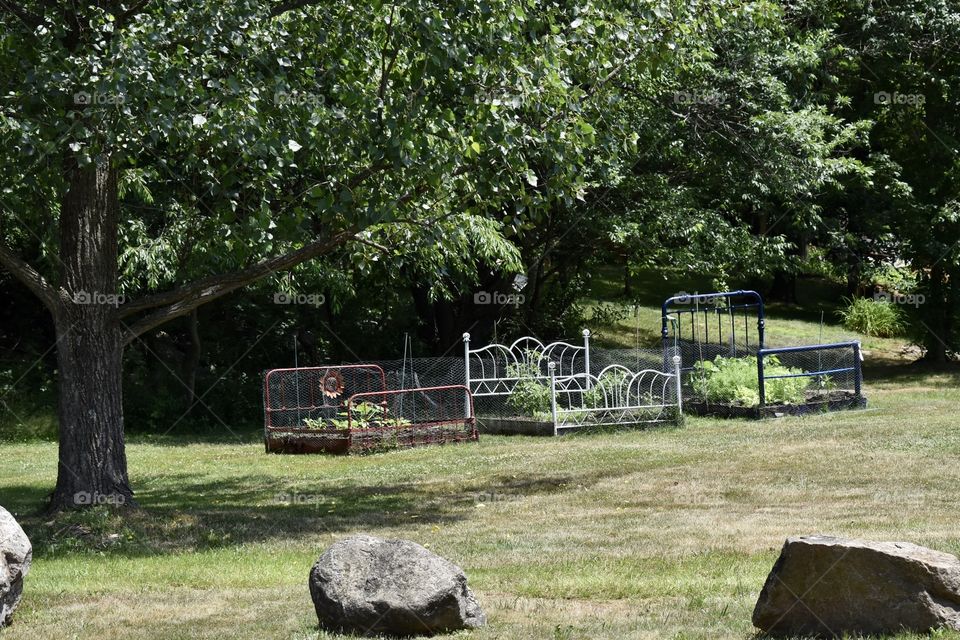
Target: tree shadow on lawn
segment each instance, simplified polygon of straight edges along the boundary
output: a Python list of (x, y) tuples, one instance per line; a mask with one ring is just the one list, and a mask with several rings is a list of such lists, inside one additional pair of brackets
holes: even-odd
[(24, 515), (17, 516), (32, 541), (37, 558), (73, 552), (92, 552), (131, 557), (140, 557), (276, 540), (290, 542), (326, 533), (344, 535), (360, 531), (374, 532), (417, 524), (447, 525), (473, 516), (476, 504), (489, 499), (490, 494), (524, 496), (554, 493), (573, 483), (584, 484), (582, 477), (518, 475), (493, 477), (481, 484), (373, 484), (365, 486), (337, 486), (327, 482), (288, 484), (293, 478), (267, 478), (248, 476), (199, 483), (185, 475), (156, 477), (140, 484), (136, 493), (139, 509), (100, 507), (48, 516), (40, 512), (49, 492), (32, 485), (7, 486), (0, 489), (0, 503)]
[(864, 378), (867, 384), (873, 383), (890, 384), (908, 386), (920, 386), (929, 385), (955, 388), (960, 387), (960, 363), (940, 363), (916, 362), (904, 364), (900, 363), (872, 362), (867, 361), (864, 365), (863, 370)]

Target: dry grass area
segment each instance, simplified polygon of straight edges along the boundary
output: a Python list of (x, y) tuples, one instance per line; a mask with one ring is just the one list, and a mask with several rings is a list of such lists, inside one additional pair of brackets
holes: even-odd
[(332, 540), (358, 531), (417, 540), (465, 567), (490, 620), (487, 628), (457, 637), (476, 639), (752, 638), (749, 613), (785, 536), (818, 532), (881, 539), (908, 540), (960, 555), (960, 436), (955, 413), (960, 397), (956, 374), (919, 373), (901, 366), (868, 385), (870, 410), (757, 422), (692, 419), (677, 428), (565, 437), (559, 440), (487, 436), (477, 444), (394, 452), (350, 459), (265, 455), (260, 444), (230, 444), (175, 440), (134, 440), (129, 449), (130, 465), (142, 510), (124, 519), (104, 510), (47, 520), (35, 514), (55, 478), (56, 446), (52, 443), (0, 444), (0, 503), (18, 513), (36, 544), (35, 562), (15, 625), (3, 634), (4, 640), (36, 639), (329, 638), (317, 630), (305, 578), (314, 559)]

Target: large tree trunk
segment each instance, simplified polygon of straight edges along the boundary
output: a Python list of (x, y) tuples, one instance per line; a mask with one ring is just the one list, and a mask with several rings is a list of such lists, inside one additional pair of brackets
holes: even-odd
[(117, 224), (118, 210), (116, 172), (106, 158), (85, 167), (66, 166), (69, 187), (61, 206), (60, 251), (62, 266), (62, 286), (74, 301), (60, 304), (54, 312), (58, 343), (59, 437), (59, 461), (57, 485), (51, 500), (51, 508), (58, 509), (101, 504), (132, 505), (125, 452), (122, 406), (122, 336), (117, 314)]
[(952, 313), (948, 291), (949, 284), (945, 282), (946, 276), (944, 269), (938, 265), (931, 269), (928, 278), (926, 309), (930, 309), (929, 313), (925, 314), (924, 327), (926, 331), (923, 342), (926, 349), (925, 361), (937, 363), (945, 363), (948, 359), (948, 345), (951, 340), (951, 319)]

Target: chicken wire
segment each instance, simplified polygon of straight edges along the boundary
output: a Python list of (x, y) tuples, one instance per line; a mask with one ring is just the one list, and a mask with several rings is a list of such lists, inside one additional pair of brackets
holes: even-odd
[[(758, 355), (758, 372), (760, 404), (764, 405), (782, 395), (782, 387), (788, 385), (801, 394), (803, 404), (819, 406), (842, 405), (861, 406), (863, 399), (862, 386), (861, 351), (859, 342), (852, 341), (822, 345), (770, 348), (762, 350)], [(777, 362), (780, 369), (771, 370)]]
[(297, 453), (327, 452), (334, 453), (361, 453), (392, 448), (477, 440), (477, 433), (472, 402), (468, 389), (463, 384), (463, 363), (454, 358), (422, 358), (413, 359), (273, 370), (266, 372), (264, 380), (265, 435), (267, 450)]
[(685, 372), (683, 378), (684, 408), (695, 414), (735, 417), (759, 417), (865, 407), (860, 346), (858, 342), (850, 341), (819, 345), (806, 345), (766, 348), (745, 357), (749, 368), (751, 383), (746, 385), (754, 389), (756, 396), (751, 403), (736, 399), (712, 399), (706, 395), (706, 386), (698, 376), (709, 375), (698, 368)]
[[(673, 376), (674, 366), (671, 358), (678, 351), (667, 349), (667, 359), (662, 349), (606, 349), (589, 345), (590, 331), (583, 331), (584, 346), (562, 341), (542, 345), (543, 352), (515, 346), (535, 344), (532, 338), (521, 338), (509, 346), (496, 344), (470, 349), (467, 341), (464, 361), (470, 361), (470, 387), (474, 394), (474, 405), (478, 416), (492, 418), (512, 418), (524, 415), (525, 409), (515, 393), (519, 389), (525, 396), (536, 395), (538, 386), (546, 402), (556, 395), (559, 414), (550, 417), (555, 423), (571, 427), (592, 424), (635, 424), (679, 418), (676, 384), (663, 384)], [(602, 398), (582, 393), (602, 377), (608, 380), (615, 369), (621, 369), (623, 382), (628, 376), (632, 382), (624, 387), (625, 392)], [(558, 385), (551, 390), (550, 362)], [(522, 366), (525, 374), (518, 376), (510, 364)]]
[[(394, 390), (353, 395), (348, 401), (346, 410), (351, 452), (360, 452), (477, 440), (478, 436), (471, 395), (464, 385), (445, 386)], [(361, 412), (356, 409), (364, 405), (368, 408), (367, 412)]]
[(594, 426), (635, 425), (680, 420), (682, 413), (679, 362), (671, 357), (672, 372), (660, 371), (656, 366), (642, 367), (641, 361), (645, 359), (652, 365), (657, 365), (661, 352), (634, 355), (634, 370), (618, 363), (609, 364), (600, 368), (602, 363), (623, 354), (609, 353), (600, 358), (597, 373), (551, 378), (551, 411), (555, 434), (568, 430)]
[(274, 369), (267, 372), (264, 378), (265, 429), (296, 428), (303, 426), (305, 420), (334, 419), (341, 410), (345, 401), (353, 394), (384, 391), (388, 388), (384, 369), (376, 365), (366, 363), (350, 365)]

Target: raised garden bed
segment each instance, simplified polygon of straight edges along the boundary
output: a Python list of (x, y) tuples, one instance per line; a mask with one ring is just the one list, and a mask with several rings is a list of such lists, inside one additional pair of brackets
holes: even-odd
[[(369, 453), (409, 447), (475, 441), (478, 437), (471, 393), (465, 385), (453, 385), (390, 390), (385, 388), (385, 375), (382, 368), (373, 364), (349, 365), (271, 370), (265, 375), (264, 390), (265, 414), (264, 437), (266, 452), (294, 454), (326, 453), (331, 454)], [(357, 388), (373, 390), (351, 392)]]
[(715, 417), (756, 419), (808, 414), (847, 409), (858, 409), (867, 407), (867, 399), (850, 391), (836, 391), (826, 394), (810, 394), (806, 402), (799, 404), (774, 404), (747, 406), (740, 404), (730, 404), (687, 399), (684, 404), (684, 411), (694, 415)]

